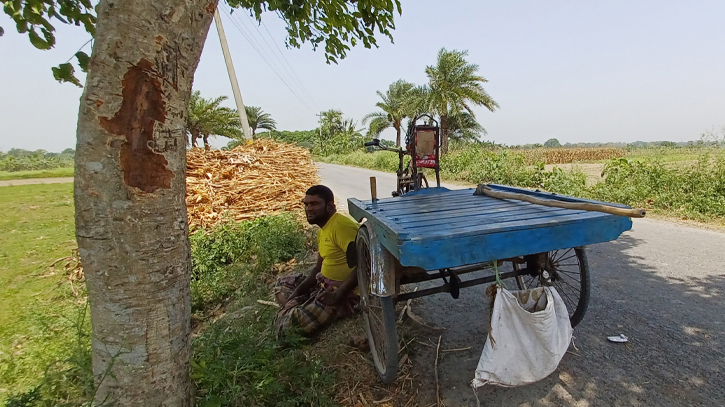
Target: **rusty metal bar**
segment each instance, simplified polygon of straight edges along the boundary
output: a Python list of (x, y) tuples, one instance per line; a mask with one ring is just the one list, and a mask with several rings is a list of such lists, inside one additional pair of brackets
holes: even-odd
[[(396, 301), (404, 301), (409, 299), (418, 298), (442, 292), (450, 292), (450, 284), (439, 285), (440, 286), (413, 292), (402, 293), (397, 295)], [(496, 278), (493, 276), (489, 276), (463, 281), (459, 285), (460, 288), (469, 287), (494, 282)], [(517, 271), (515, 270), (510, 272), (500, 273), (500, 278), (504, 279), (521, 275), (525, 275), (529, 273), (529, 269), (522, 269)]]

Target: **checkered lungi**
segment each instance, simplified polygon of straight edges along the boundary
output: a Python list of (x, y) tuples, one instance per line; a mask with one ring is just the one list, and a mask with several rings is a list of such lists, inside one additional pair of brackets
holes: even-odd
[(277, 337), (282, 336), (291, 331), (295, 331), (309, 337), (327, 324), (355, 313), (360, 297), (351, 290), (345, 297), (335, 304), (330, 306), (326, 305), (319, 299), (323, 293), (334, 291), (344, 282), (329, 279), (317, 273), (317, 284), (308, 291), (294, 298), (288, 298), (294, 290), (306, 277), (302, 274), (279, 277), (273, 289), (273, 295), (277, 298), (279, 293), (287, 301), (278, 313), (276, 323)]

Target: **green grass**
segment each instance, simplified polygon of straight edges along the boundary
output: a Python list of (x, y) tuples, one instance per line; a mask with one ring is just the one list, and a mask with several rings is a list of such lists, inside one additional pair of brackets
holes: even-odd
[[(335, 376), (320, 359), (308, 355), (309, 344), (297, 337), (280, 344), (275, 340), (273, 326), (275, 308), (257, 303), (256, 299), (269, 299), (271, 286), (280, 268), (272, 265), (309, 254), (314, 242), (311, 235), (294, 214), (284, 214), (238, 223), (230, 222), (209, 230), (196, 230), (192, 236), (192, 260), (193, 264), (192, 297), (195, 331), (193, 340), (192, 373), (196, 388), (198, 405), (211, 406), (306, 406), (310, 405), (331, 406)], [(55, 274), (49, 273), (49, 265), (56, 259), (67, 256), (75, 246), (73, 217), (72, 184), (49, 184), (0, 187), (0, 205), (5, 211), (0, 223), (0, 290), (0, 406), (82, 406), (93, 396), (88, 312), (84, 292), (74, 297), (62, 268)]]
[(48, 170), (15, 171), (0, 171), (0, 180), (30, 179), (35, 178), (49, 178), (70, 177), (74, 176), (74, 167), (68, 167), (66, 168), (60, 168)]
[(11, 394), (27, 390), (39, 384), (46, 368), (52, 362), (71, 356), (73, 344), (77, 342), (78, 333), (75, 327), (79, 309), (78, 298), (74, 297), (63, 274), (48, 275), (49, 265), (56, 259), (67, 256), (75, 246), (74, 233), (72, 184), (49, 184), (0, 187), (0, 206), (4, 210), (0, 221), (0, 286), (0, 402)]

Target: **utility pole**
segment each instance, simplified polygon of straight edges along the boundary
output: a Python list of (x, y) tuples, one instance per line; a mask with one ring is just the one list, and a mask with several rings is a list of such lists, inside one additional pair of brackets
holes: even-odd
[(217, 7), (214, 17), (226, 65), (232, 88), (235, 101), (242, 126), (245, 139), (249, 139), (252, 137), (244, 105), (230, 54), (220, 15)]

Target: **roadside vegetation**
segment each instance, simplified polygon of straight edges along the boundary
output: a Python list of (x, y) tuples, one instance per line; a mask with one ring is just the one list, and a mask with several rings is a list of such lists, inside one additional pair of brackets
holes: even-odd
[[(624, 156), (608, 160), (572, 159), (565, 168), (554, 167), (547, 171), (546, 151), (508, 149), (501, 147), (492, 148), (478, 145), (457, 147), (441, 159), (442, 176), (444, 180), (461, 181), (473, 184), (482, 183), (495, 183), (538, 189), (585, 198), (626, 204), (651, 210), (662, 215), (705, 222), (713, 220), (721, 222), (725, 219), (725, 149), (717, 146), (702, 147), (696, 150), (691, 148), (684, 152), (677, 148), (634, 149), (622, 151)], [(363, 149), (346, 154), (336, 154), (316, 157), (318, 161), (394, 172), (397, 168), (397, 155), (389, 152), (366, 153)], [(592, 184), (587, 182), (587, 176), (578, 165), (584, 162), (601, 164), (600, 180)], [(673, 157), (686, 157), (686, 160), (673, 160)]]
[(20, 172), (25, 172), (25, 178), (33, 171), (46, 171), (60, 169), (72, 168), (73, 164), (75, 151), (69, 148), (59, 153), (48, 152), (44, 149), (32, 151), (14, 148), (6, 152), (0, 151), (0, 175), (9, 177)]
[[(310, 265), (304, 262), (315, 248), (313, 234), (295, 212), (241, 222), (230, 221), (209, 229), (199, 228), (191, 232), (192, 256), (192, 376), (196, 386), (197, 406), (333, 406), (335, 375), (324, 359), (312, 352), (310, 343), (297, 337), (280, 344), (275, 338), (272, 324), (277, 307), (257, 302), (270, 300), (270, 288), (279, 273), (306, 272)], [(75, 254), (72, 189), (70, 183), (1, 187), (0, 204), (7, 211), (0, 224), (5, 233), (0, 239), (0, 404), (10, 407), (29, 406), (90, 406), (94, 390), (90, 348), (90, 321), (81, 267)], [(60, 258), (54, 267), (48, 267)]]

